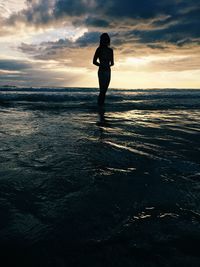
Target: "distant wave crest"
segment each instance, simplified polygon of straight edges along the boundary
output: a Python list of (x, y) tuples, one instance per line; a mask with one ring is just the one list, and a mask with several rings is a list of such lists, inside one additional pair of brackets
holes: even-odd
[[(192, 108), (200, 108), (200, 90), (195, 89), (132, 89), (134, 90), (126, 89), (109, 89), (107, 94), (106, 105), (109, 106), (113, 106), (117, 103), (118, 108), (125, 109), (170, 109), (185, 108), (183, 109)], [(68, 103), (76, 105), (77, 107), (82, 104), (96, 104), (96, 101), (98, 93), (98, 89), (92, 88), (18, 88), (12, 87), (8, 88), (2, 87), (0, 90), (0, 103), (11, 102), (61, 102), (66, 104)]]

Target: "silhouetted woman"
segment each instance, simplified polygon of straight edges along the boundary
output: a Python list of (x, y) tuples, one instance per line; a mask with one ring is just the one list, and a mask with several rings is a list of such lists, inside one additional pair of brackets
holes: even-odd
[(109, 47), (110, 45), (110, 38), (108, 34), (107, 33), (103, 33), (100, 37), (100, 44), (98, 48), (96, 50), (93, 60), (93, 64), (99, 67), (98, 74), (99, 83), (99, 87), (100, 91), (98, 99), (98, 105), (102, 106), (104, 103), (106, 93), (110, 82), (111, 76), (111, 71), (110, 67), (114, 65), (114, 63), (113, 50)]

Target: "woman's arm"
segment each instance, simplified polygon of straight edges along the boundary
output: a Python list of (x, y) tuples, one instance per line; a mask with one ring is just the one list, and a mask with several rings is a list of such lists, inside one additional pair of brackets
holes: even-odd
[(113, 66), (114, 64), (114, 58), (113, 51), (112, 49), (111, 55), (110, 66)]
[(93, 58), (93, 64), (97, 66), (100, 66), (100, 63), (96, 60), (100, 57), (99, 56), (98, 48), (97, 48)]

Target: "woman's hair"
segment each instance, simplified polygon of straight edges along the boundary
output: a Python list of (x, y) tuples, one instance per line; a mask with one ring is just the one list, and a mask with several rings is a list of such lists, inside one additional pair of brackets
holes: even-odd
[(107, 33), (103, 33), (102, 35), (101, 33), (100, 40), (100, 44), (101, 48), (103, 46), (109, 46), (110, 44), (110, 38), (108, 34)]

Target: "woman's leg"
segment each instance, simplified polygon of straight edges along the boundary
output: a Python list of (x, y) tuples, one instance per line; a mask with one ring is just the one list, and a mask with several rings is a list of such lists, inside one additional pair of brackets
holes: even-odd
[(100, 91), (98, 99), (98, 105), (103, 105), (105, 100), (105, 96), (110, 82), (110, 71), (98, 71), (99, 85)]

